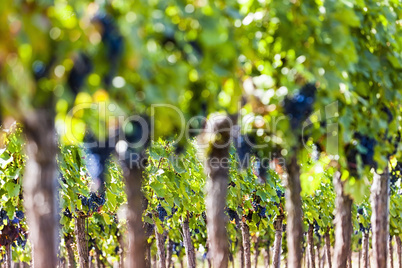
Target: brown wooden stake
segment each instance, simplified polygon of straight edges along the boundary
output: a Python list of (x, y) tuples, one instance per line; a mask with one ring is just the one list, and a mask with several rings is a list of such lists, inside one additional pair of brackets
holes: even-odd
[(286, 187), (286, 210), (288, 214), (287, 217), (287, 235), (288, 257), (288, 265), (293, 268), (300, 268), (302, 260), (302, 242), (303, 238), (302, 217), (302, 206), (300, 192), (301, 194), (300, 173), (300, 169), (297, 162), (297, 154), (295, 151), (292, 157), (287, 170), (287, 176), (285, 177)]
[(11, 245), (9, 244), (4, 247), (6, 248), (5, 255), (5, 268), (11, 268), (12, 260), (12, 258)]
[(238, 256), (239, 258), (239, 266), (240, 268), (244, 268), (245, 259), (244, 255), (244, 251), (242, 235), (240, 235), (239, 244)]
[(314, 243), (314, 226), (313, 224), (309, 224), (308, 234), (307, 236), (308, 244), (308, 248), (310, 260), (310, 266), (311, 268), (315, 268), (315, 260)]
[(257, 268), (258, 268), (258, 260), (260, 252), (260, 248), (259, 245), (261, 240), (260, 237), (258, 237), (255, 243), (255, 247), (254, 262), (254, 267)]
[(362, 253), (362, 258), (363, 268), (368, 268), (369, 266), (369, 231), (367, 230), (368, 231), (363, 231), (362, 236), (362, 248), (363, 246)]
[(171, 268), (173, 264), (173, 258), (172, 260), (173, 254), (173, 241), (168, 238), (167, 253), (167, 268)]
[(69, 235), (65, 236), (65, 243), (66, 247), (67, 255), (68, 268), (74, 268), (76, 265), (75, 261), (74, 252), (72, 246), (74, 242), (74, 238), (72, 235)]
[(394, 237), (390, 236), (389, 241), (389, 250), (390, 266), (392, 268), (394, 268), (393, 251), (392, 238)]
[(196, 266), (196, 259), (194, 247), (191, 239), (191, 235), (189, 225), (189, 219), (188, 214), (187, 216), (183, 221), (182, 226), (183, 236), (183, 240), (185, 248), (187, 259), (187, 267), (190, 268), (195, 268)]
[(134, 157), (135, 156), (130, 156), (130, 160), (122, 163), (122, 166), (126, 185), (127, 203), (127, 218), (128, 240), (127, 264), (126, 266), (130, 268), (144, 268), (146, 265), (145, 259), (146, 239), (145, 233), (143, 229), (142, 215), (143, 209), (143, 195), (141, 189), (142, 189), (143, 173), (143, 164), (146, 158), (143, 152)]
[[(207, 156), (206, 161), (205, 170), (209, 178), (207, 185), (206, 209), (207, 223), (207, 232), (210, 245), (210, 251), (213, 267), (225, 268), (228, 267), (229, 248), (226, 227), (226, 220), (225, 211), (227, 188), (229, 177), (229, 166), (224, 164), (216, 164), (227, 160), (229, 156), (229, 152), (231, 137), (232, 120), (227, 116), (218, 116), (213, 118), (206, 124), (206, 128), (199, 141), (208, 144)], [(216, 138), (211, 140), (211, 135)]]
[(240, 223), (242, 235), (243, 246), (244, 256), (244, 260), (245, 268), (251, 268), (251, 249), (250, 236), (249, 227), (247, 223), (245, 218), (244, 217)]
[(55, 206), (55, 195), (56, 161), (57, 150), (56, 137), (54, 122), (54, 112), (49, 109), (37, 109), (26, 114), (24, 120), (24, 129), (27, 140), (26, 148), (27, 158), (23, 183), (24, 199), (24, 205), (26, 209), (27, 221), (30, 233), (30, 240), (32, 244), (33, 267), (43, 268), (44, 267), (56, 267), (57, 263), (57, 248), (56, 244), (57, 230)]
[(77, 216), (76, 219), (75, 226), (75, 230), (76, 240), (78, 252), (79, 260), (79, 264), (80, 268), (88, 268), (89, 266), (88, 242), (87, 239), (86, 230), (86, 226), (85, 224), (86, 220), (85, 216)]
[(398, 268), (402, 268), (402, 244), (400, 236), (396, 236), (397, 253), (398, 264)]
[(371, 218), (372, 232), (372, 244), (373, 260), (371, 263), (373, 268), (381, 268), (387, 266), (388, 250), (389, 228), (389, 177), (388, 168), (385, 168), (384, 172), (380, 175), (375, 173), (373, 177), (373, 181), (371, 189), (371, 200), (372, 214)]
[(280, 263), (282, 247), (282, 241), (283, 223), (284, 215), (278, 215), (274, 222), (275, 236), (274, 244), (273, 261), (272, 259), (273, 266), (274, 268), (278, 268), (280, 267)]
[(348, 258), (350, 251), (352, 228), (351, 210), (353, 201), (345, 192), (344, 186), (345, 182), (341, 180), (341, 174), (339, 171), (334, 174), (333, 182), (336, 195), (335, 204), (336, 209), (335, 212), (335, 235), (334, 258), (334, 267), (347, 267)]
[(158, 260), (158, 268), (166, 268), (166, 259), (164, 235), (159, 233), (156, 227), (155, 230), (155, 235), (157, 248)]

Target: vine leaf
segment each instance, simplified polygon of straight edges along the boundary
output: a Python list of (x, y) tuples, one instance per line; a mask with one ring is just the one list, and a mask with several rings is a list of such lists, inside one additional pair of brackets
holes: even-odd
[(21, 185), (17, 184), (14, 183), (10, 181), (5, 184), (5, 188), (7, 191), (9, 197), (13, 197), (18, 196), (18, 195), (20, 191), (20, 186)]

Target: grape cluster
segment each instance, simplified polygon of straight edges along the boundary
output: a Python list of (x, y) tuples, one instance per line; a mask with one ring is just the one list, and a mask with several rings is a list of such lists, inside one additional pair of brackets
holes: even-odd
[(392, 113), (388, 107), (386, 106), (385, 106), (380, 110), (386, 114), (388, 119), (387, 122), (390, 123), (392, 122), (394, 117), (393, 117)]
[(289, 116), (291, 128), (294, 130), (299, 129), (304, 121), (310, 116), (313, 111), (313, 104), (315, 100), (315, 94), (317, 90), (316, 86), (312, 83), (308, 83), (300, 89), (299, 93), (295, 94), (292, 98), (287, 97), (284, 102), (284, 110), (285, 114)]
[(21, 220), (25, 219), (24, 218), (24, 213), (21, 211), (16, 211), (16, 213), (15, 213), (17, 218)]
[(397, 182), (400, 178), (402, 174), (402, 164), (401, 162), (397, 162), (396, 166), (391, 170), (390, 175), (390, 184), (391, 188), (393, 188), (395, 187)]
[(364, 232), (369, 232), (369, 230), (371, 229), (371, 225), (370, 223), (366, 229), (361, 222), (360, 224), (359, 222), (359, 231)]
[(1, 209), (0, 212), (0, 226), (3, 226), (0, 236), (0, 245), (6, 245), (6, 246), (11, 244), (13, 247), (20, 246), (24, 248), (26, 244), (27, 238), (27, 234), (25, 230), (21, 227), (20, 223), (24, 218), (24, 213), (21, 211), (16, 211), (14, 218), (10, 220), (5, 210)]
[(75, 95), (79, 92), (80, 88), (84, 85), (86, 77), (92, 72), (93, 67), (90, 58), (85, 54), (80, 52), (74, 60), (74, 64), (69, 74), (67, 79), (67, 83), (70, 88)]
[(374, 155), (374, 148), (376, 144), (376, 140), (363, 135), (357, 134), (356, 136), (360, 141), (360, 145), (367, 150), (365, 151), (367, 152), (361, 153), (362, 159), (364, 165), (373, 166), (375, 164), (373, 159)]
[(260, 217), (265, 217), (266, 215), (266, 208), (261, 206), (260, 207), (259, 212), (258, 213)]
[(99, 195), (93, 192), (91, 192), (89, 198), (82, 196), (79, 197), (81, 201), (82, 205), (88, 208), (88, 213), (99, 212), (102, 208), (106, 201), (104, 191), (103, 193)]
[(47, 77), (49, 74), (53, 65), (55, 62), (56, 58), (54, 57), (52, 57), (49, 62), (48, 64), (38, 60), (34, 62), (32, 66), (34, 78), (38, 81), (43, 78)]
[(160, 205), (162, 204), (158, 204), (157, 209), (158, 214), (158, 218), (163, 222), (165, 218), (166, 216), (167, 218), (167, 212), (164, 207)]
[(319, 230), (320, 228), (316, 220), (314, 220), (314, 232), (316, 236), (320, 239), (321, 237), (320, 233), (319, 235)]
[(258, 159), (258, 177), (260, 178), (261, 182), (261, 183), (265, 183), (266, 181), (267, 170), (270, 164), (265, 162), (270, 160), (268, 159)]
[(106, 14), (99, 14), (94, 17), (93, 21), (97, 22), (101, 25), (102, 29), (101, 35), (103, 43), (106, 49), (107, 59), (110, 65), (110, 69), (108, 73), (105, 77), (104, 81), (107, 86), (111, 86), (112, 79), (117, 71), (119, 61), (120, 61), (124, 48), (124, 41), (113, 18)]
[(360, 206), (357, 210), (357, 213), (361, 215), (363, 215), (364, 211), (365, 210), (361, 207)]
[(190, 41), (189, 44), (192, 48), (193, 52), (195, 52), (198, 56), (202, 57), (203, 56), (203, 52), (201, 47), (199, 43), (198, 42), (193, 40), (194, 41)]
[(70, 219), (74, 218), (73, 217), (72, 213), (70, 212), (69, 208), (67, 208), (63, 211), (63, 215)]
[(280, 206), (281, 200), (284, 196), (285, 198), (285, 192), (282, 190), (278, 188), (276, 190), (277, 197), (279, 198), (279, 204), (278, 202), (274, 202), (274, 204), (278, 209)]
[(359, 222), (359, 231), (364, 232), (366, 231), (366, 229), (361, 222), (360, 224)]
[(265, 216), (266, 210), (266, 208), (262, 206), (257, 202), (253, 201), (252, 204), (254, 211), (261, 217), (265, 217), (266, 215)]
[(27, 241), (27, 236), (25, 235), (21, 235), (19, 236), (18, 236), (16, 241), (16, 245), (20, 247), (25, 248)]
[(183, 248), (183, 244), (182, 242), (178, 243), (174, 242), (173, 245), (173, 250), (174, 254), (177, 254), (175, 255), (180, 256), (180, 253)]
[(59, 179), (60, 180), (66, 185), (67, 185), (67, 183), (66, 179), (62, 176), (60, 176)]
[(285, 192), (280, 189), (276, 189), (276, 192), (277, 196), (279, 199), (285, 196)]
[(24, 219), (24, 213), (21, 211), (17, 211), (15, 212), (15, 216), (14, 218), (10, 220), (8, 216), (6, 211), (2, 209), (0, 211), (0, 226), (9, 224), (10, 223), (14, 224), (18, 224), (20, 221)]
[[(101, 187), (104, 187), (105, 180), (106, 164), (107, 160), (113, 151), (115, 146), (107, 138), (104, 143), (105, 144), (101, 144), (93, 134), (87, 133), (84, 139), (86, 143), (96, 143), (98, 146), (92, 146), (87, 149), (88, 153), (86, 157), (86, 165), (89, 172), (92, 178), (94, 179), (98, 178), (100, 181)], [(104, 189), (100, 189), (101, 191)]]
[(4, 221), (8, 222), (9, 220), (9, 218), (6, 211), (2, 209), (1, 211), (0, 209), (0, 225), (1, 227), (4, 223)]
[(356, 164), (356, 155), (360, 155), (364, 166), (376, 167), (375, 166), (376, 164), (374, 160), (374, 148), (376, 144), (376, 140), (367, 136), (363, 135), (359, 133), (355, 133), (354, 137), (358, 141), (360, 146), (363, 150), (359, 150), (355, 147), (352, 148), (348, 150), (348, 153), (347, 158), (349, 163)]
[(247, 168), (249, 163), (250, 157), (251, 152), (252, 154), (252, 147), (251, 145), (255, 142), (252, 136), (243, 135), (239, 135), (239, 136), (234, 138), (234, 143), (236, 150), (238, 158), (239, 165), (241, 169)]
[(246, 221), (252, 222), (253, 211), (251, 209), (247, 215), (245, 215), (245, 218), (248, 220)]
[(226, 208), (226, 212), (229, 217), (230, 222), (231, 221), (235, 220), (236, 225), (240, 223), (240, 219), (237, 213), (237, 212), (232, 209), (228, 208), (227, 210)]

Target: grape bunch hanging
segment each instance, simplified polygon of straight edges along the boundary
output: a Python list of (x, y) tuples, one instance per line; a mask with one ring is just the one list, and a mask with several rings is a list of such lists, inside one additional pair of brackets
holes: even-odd
[(0, 212), (0, 227), (2, 228), (0, 232), (0, 246), (6, 246), (11, 245), (14, 247), (19, 246), (25, 248), (27, 240), (27, 234), (26, 230), (22, 227), (20, 223), (24, 220), (24, 213), (21, 211), (16, 211), (14, 218), (12, 219), (9, 218), (5, 210), (1, 209)]
[(87, 212), (87, 215), (90, 215), (95, 212), (100, 212), (102, 208), (106, 201), (105, 197), (105, 193), (103, 193), (99, 195), (97, 193), (91, 192), (89, 198), (84, 196), (81, 196), (79, 197), (81, 201), (83, 207), (85, 207)]

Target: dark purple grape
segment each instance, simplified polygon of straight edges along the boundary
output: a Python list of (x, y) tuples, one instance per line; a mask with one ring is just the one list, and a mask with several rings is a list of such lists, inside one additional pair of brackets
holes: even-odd
[(256, 211), (258, 208), (258, 204), (254, 201), (253, 200), (252, 205), (253, 209)]
[(237, 212), (231, 209), (227, 209), (226, 211), (229, 217), (230, 222), (231, 221), (235, 220), (235, 223), (238, 224), (239, 224), (240, 220), (240, 219), (237, 213), (235, 213)]
[(276, 192), (278, 198), (281, 198), (282, 196), (282, 191), (279, 189), (277, 189)]
[(190, 41), (189, 43), (191, 46), (194, 52), (196, 52), (196, 54), (197, 54), (201, 57), (203, 56), (203, 52), (201, 46), (200, 48), (200, 44), (196, 41)]
[(364, 211), (362, 207), (359, 207), (357, 210), (358, 214), (363, 215)]
[(364, 166), (376, 167), (376, 164), (374, 160), (374, 148), (376, 144), (376, 140), (367, 136), (363, 135), (359, 133), (355, 133), (354, 137), (358, 141), (359, 145), (359, 149), (356, 147), (349, 148), (351, 147), (351, 145), (347, 146), (349, 147), (347, 156), (348, 162), (356, 164), (356, 155), (360, 155)]
[(46, 65), (41, 61), (35, 61), (33, 64), (32, 68), (33, 68), (34, 77), (38, 80), (46, 76)]
[(238, 137), (234, 138), (234, 146), (235, 146), (238, 158), (239, 165), (241, 169), (247, 168), (249, 164), (250, 160), (250, 155), (252, 151), (252, 147), (255, 143), (255, 139), (251, 136), (243, 135), (239, 135)]
[(383, 112), (387, 115), (388, 119), (388, 121), (387, 119), (388, 123), (391, 123), (393, 119), (393, 117), (392, 113), (388, 107), (386, 106), (385, 106), (380, 110)]
[(309, 83), (302, 87), (299, 93), (295, 94), (292, 98), (287, 97), (284, 102), (284, 111), (289, 117), (292, 130), (299, 129), (302, 124), (310, 115), (313, 111), (313, 104), (315, 100), (315, 94), (317, 90), (314, 84)]
[(361, 224), (363, 223), (359, 223), (359, 229), (361, 232), (365, 232), (365, 229), (363, 225)]
[(9, 219), (9, 218), (6, 211), (5, 210), (1, 210), (0, 213), (0, 223), (3, 224), (3, 222), (5, 219), (8, 223)]
[(102, 33), (101, 31), (102, 41), (106, 50), (106, 54), (109, 66), (109, 71), (105, 74), (104, 81), (107, 87), (111, 86), (112, 80), (116, 73), (118, 68), (118, 64), (121, 58), (124, 48), (124, 41), (113, 18), (106, 14), (99, 14), (94, 17), (93, 21), (99, 22), (102, 27)]
[(21, 211), (16, 211), (16, 217), (20, 219), (20, 220), (24, 219), (24, 213)]
[(204, 220), (205, 222), (207, 218), (206, 217), (206, 213), (204, 210), (202, 213), (202, 217)]
[(71, 90), (75, 95), (77, 95), (84, 84), (87, 76), (92, 72), (93, 67), (91, 61), (89, 57), (83, 53), (81, 53), (77, 55), (77, 56), (74, 60), (74, 64), (69, 74), (67, 79), (67, 83)]
[(72, 219), (72, 215), (69, 209), (70, 208), (66, 208), (63, 212), (64, 215), (69, 218)]
[(164, 208), (159, 204), (157, 207), (158, 214), (158, 218), (163, 222), (165, 218), (166, 216), (167, 218), (167, 213), (165, 209), (166, 208)]
[(266, 208), (261, 206), (260, 205), (259, 214), (260, 217), (265, 217), (266, 212)]

